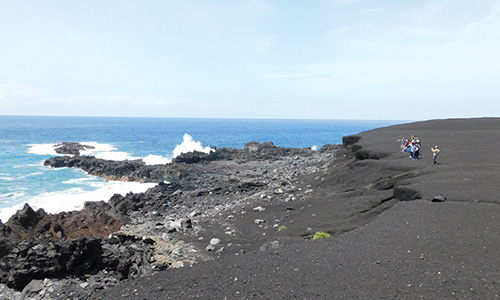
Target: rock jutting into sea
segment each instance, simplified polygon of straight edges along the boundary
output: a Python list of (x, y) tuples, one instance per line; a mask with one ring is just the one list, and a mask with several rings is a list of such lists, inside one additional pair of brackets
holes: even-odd
[(55, 152), (59, 154), (61, 154), (80, 155), (80, 151), (82, 151), (90, 149), (95, 149), (95, 147), (90, 145), (84, 145), (79, 143), (69, 142), (62, 142), (62, 143), (55, 145), (54, 148)]

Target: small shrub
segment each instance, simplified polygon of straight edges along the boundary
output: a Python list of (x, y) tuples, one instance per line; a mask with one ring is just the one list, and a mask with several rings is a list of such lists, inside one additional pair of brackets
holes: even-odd
[(329, 233), (325, 232), (316, 232), (315, 237), (314, 235), (313, 240), (317, 240), (330, 237), (331, 235)]
[(278, 230), (280, 232), (286, 231), (287, 229), (287, 227), (285, 226), (280, 226)]

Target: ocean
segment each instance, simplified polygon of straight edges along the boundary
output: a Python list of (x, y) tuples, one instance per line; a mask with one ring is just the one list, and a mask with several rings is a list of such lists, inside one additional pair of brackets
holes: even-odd
[(207, 152), (211, 146), (242, 149), (247, 142), (254, 141), (264, 142), (271, 141), (277, 146), (319, 149), (324, 144), (340, 144), (343, 136), (380, 127), (402, 123), (401, 121), (303, 120), (234, 119), (135, 118), (93, 117), (0, 116), (0, 219), (3, 223), (27, 202), (35, 209), (41, 208), (50, 213), (80, 209), (85, 201), (94, 201), (107, 200), (115, 193), (142, 192), (155, 185), (150, 183), (122, 182), (112, 182), (99, 177), (91, 176), (80, 170), (67, 168), (53, 169), (43, 165), (44, 160), (57, 155), (54, 150), (54, 145), (63, 142), (78, 142), (96, 147), (82, 154), (111, 160), (142, 159), (149, 164), (164, 164), (180, 153), (196, 150)]

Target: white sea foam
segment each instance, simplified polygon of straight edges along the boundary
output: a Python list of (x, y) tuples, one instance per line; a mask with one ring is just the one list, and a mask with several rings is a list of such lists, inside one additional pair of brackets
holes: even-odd
[(119, 161), (130, 160), (141, 159), (138, 157), (133, 157), (130, 153), (122, 151), (115, 151), (118, 150), (114, 145), (102, 143), (92, 142), (81, 142), (80, 144), (92, 146), (95, 148), (93, 149), (89, 149), (81, 151), (81, 155), (89, 155), (94, 156), (97, 158), (108, 160)]
[(54, 144), (29, 144), (30, 148), (29, 148), (28, 152), (32, 154), (43, 155), (58, 155), (55, 151), (54, 146), (56, 145)]
[(195, 141), (192, 136), (186, 133), (183, 137), (183, 142), (175, 147), (174, 151), (173, 152), (173, 156), (174, 158), (178, 156), (182, 153), (187, 153), (191, 152), (198, 151), (206, 153), (209, 153), (214, 150), (209, 146), (207, 146), (203, 147), (202, 143), (198, 141)]
[[(143, 192), (157, 184), (153, 183), (122, 182), (96, 182), (92, 184), (100, 186), (97, 190), (91, 191), (85, 191), (84, 189), (77, 187), (71, 188), (63, 191), (44, 193), (27, 201), (32, 208), (36, 210), (42, 207), (46, 212), (53, 213), (58, 213), (64, 211), (68, 211), (81, 209), (85, 201), (98, 201), (103, 200), (107, 201), (112, 195), (117, 194), (125, 195), (130, 192), (137, 193)], [(0, 209), (0, 219), (5, 222), (18, 210), (24, 206), (24, 201), (23, 203), (10, 207)]]
[(317, 151), (318, 147), (317, 145), (313, 145), (311, 148), (311, 150), (316, 151)]
[(25, 178), (33, 176), (37, 176), (43, 174), (42, 172), (34, 172), (34, 173), (19, 175), (13, 176), (9, 174), (7, 174), (4, 176), (0, 175), (0, 180), (7, 181), (13, 181), (25, 179)]
[[(186, 133), (183, 137), (183, 142), (177, 145), (173, 151), (173, 154), (169, 156), (151, 155), (142, 158), (142, 159), (147, 165), (164, 164), (170, 163), (173, 156), (174, 158), (182, 153), (185, 153), (197, 151), (208, 153), (213, 150), (208, 146), (203, 146), (201, 142), (194, 140), (192, 136)], [(80, 142), (80, 144), (95, 147), (92, 149), (88, 149), (80, 151), (81, 155), (90, 155), (102, 159), (118, 161), (141, 159), (140, 157), (136, 157), (129, 153), (128, 152), (120, 151), (114, 146), (110, 144), (88, 141), (86, 142)], [(55, 144), (31, 144), (28, 152), (33, 154), (44, 155), (50, 155), (55, 156), (60, 155), (55, 152)]]
[(80, 142), (80, 144), (95, 147), (84, 150), (81, 150), (80, 153), (81, 155), (96, 156), (96, 157), (100, 155), (107, 156), (111, 156), (105, 154), (114, 152), (118, 149), (117, 148), (110, 144), (93, 142)]
[(104, 152), (96, 153), (94, 156), (97, 158), (108, 160), (118, 161), (131, 160), (140, 159), (140, 157), (135, 157), (130, 154), (130, 153), (119, 151), (113, 151), (109, 152)]
[(84, 177), (82, 178), (71, 179), (69, 180), (63, 181), (64, 184), (88, 184), (89, 180), (90, 181), (96, 180), (94, 178), (90, 177)]
[(8, 199), (14, 199), (21, 198), (25, 196), (25, 193), (21, 192), (9, 192), (11, 193), (0, 194), (0, 201), (4, 201)]
[(93, 155), (90, 153), (99, 152), (109, 152), (117, 150), (118, 149), (114, 146), (110, 144), (104, 143), (100, 143), (91, 141), (89, 142), (80, 142), (80, 144), (95, 147), (92, 149), (88, 149), (80, 151), (82, 155)]
[(183, 142), (175, 147), (171, 156), (149, 155), (141, 159), (148, 165), (165, 164), (172, 162), (172, 158), (178, 157), (182, 153), (187, 153), (197, 151), (208, 153), (213, 150), (208, 146), (204, 147), (201, 142), (194, 140), (192, 136), (186, 133), (183, 137)]
[(5, 223), (16, 211), (18, 209), (22, 208), (23, 203), (22, 205), (18, 202), (25, 196), (25, 193), (21, 192), (9, 192), (11, 193), (0, 194), (0, 203), (2, 203), (5, 205), (13, 204), (14, 203), (18, 203), (14, 206), (12, 207), (8, 207), (0, 209), (0, 220)]
[[(114, 146), (110, 144), (94, 142), (80, 142), (80, 144), (95, 147), (92, 149), (88, 149), (80, 151), (80, 155), (85, 155), (94, 156), (98, 158), (109, 160), (119, 161), (128, 160), (141, 159), (138, 157), (133, 157), (130, 153), (121, 151), (117, 151), (118, 149)], [(53, 156), (62, 155), (55, 152), (55, 146), (58, 144), (30, 144), (29, 153), (40, 155), (51, 155)]]
[(44, 173), (42, 172), (35, 172), (25, 175), (25, 177), (28, 177), (41, 175)]
[(44, 166), (44, 162), (42, 159), (39, 163), (35, 164), (28, 164), (14, 165), (13, 168), (17, 169), (21, 168), (32, 167), (37, 167)]
[(141, 159), (148, 165), (165, 164), (172, 162), (170, 158), (158, 155), (149, 155)]

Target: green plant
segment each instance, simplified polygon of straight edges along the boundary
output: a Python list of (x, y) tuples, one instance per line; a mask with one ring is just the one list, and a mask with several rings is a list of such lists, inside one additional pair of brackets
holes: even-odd
[(280, 226), (278, 230), (280, 232), (288, 230), (287, 229), (287, 227), (285, 226)]
[(316, 232), (315, 236), (314, 234), (313, 240), (317, 240), (330, 237), (331, 235), (329, 233), (325, 232)]

